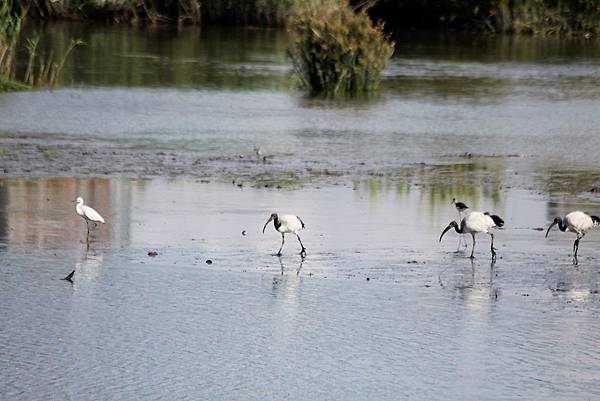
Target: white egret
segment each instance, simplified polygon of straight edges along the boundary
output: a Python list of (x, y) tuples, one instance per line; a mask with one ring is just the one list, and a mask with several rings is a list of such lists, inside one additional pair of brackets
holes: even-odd
[(504, 225), (504, 221), (499, 216), (491, 215), (487, 212), (473, 211), (463, 218), (460, 225), (455, 221), (450, 222), (448, 226), (444, 230), (441, 235), (439, 241), (441, 241), (445, 233), (451, 229), (454, 228), (457, 233), (462, 234), (471, 234), (473, 239), (473, 246), (470, 258), (474, 258), (475, 234), (480, 233), (486, 233), (490, 235), (491, 239), (491, 249), (492, 261), (496, 260), (496, 254), (494, 246), (494, 235), (489, 230), (494, 227), (501, 227)]
[(272, 213), (270, 217), (265, 224), (263, 228), (263, 235), (269, 222), (274, 221), (274, 226), (275, 230), (281, 233), (282, 237), (282, 241), (280, 249), (276, 255), (281, 257), (281, 252), (284, 245), (285, 238), (285, 234), (288, 233), (294, 234), (297, 238), (301, 246), (301, 250), (300, 255), (306, 255), (306, 249), (303, 244), (298, 234), (298, 232), (304, 228), (305, 226), (302, 220), (298, 216), (292, 215), (281, 215), (281, 216), (276, 213)]
[(105, 220), (97, 211), (90, 207), (85, 205), (82, 197), (78, 197), (76, 200), (76, 213), (80, 216), (86, 221), (87, 231), (86, 241), (89, 246), (89, 242), (90, 232), (89, 222), (93, 222), (95, 226), (99, 223), (105, 224)]

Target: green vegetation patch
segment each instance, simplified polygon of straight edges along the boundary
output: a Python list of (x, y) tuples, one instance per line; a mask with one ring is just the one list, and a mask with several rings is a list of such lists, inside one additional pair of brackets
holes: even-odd
[(308, 1), (304, 4), (297, 6), (289, 25), (294, 38), (290, 54), (296, 74), (307, 89), (313, 94), (322, 94), (330, 96), (363, 94), (377, 90), (380, 80), (380, 72), (384, 69), (394, 50), (394, 45), (383, 32), (383, 27), (381, 23), (374, 25), (366, 13), (360, 10), (355, 12), (345, 0), (324, 0), (322, 1)]

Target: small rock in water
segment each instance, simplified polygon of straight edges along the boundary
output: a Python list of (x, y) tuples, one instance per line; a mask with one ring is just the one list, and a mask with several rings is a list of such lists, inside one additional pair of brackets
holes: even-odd
[(246, 230), (244, 230), (241, 232), (242, 236), (246, 236)]
[(155, 250), (152, 250), (148, 251), (148, 256), (153, 257), (157, 256), (158, 254), (159, 253)]
[(207, 259), (205, 263), (209, 265), (210, 265), (214, 262), (212, 260), (208, 259)]
[(366, 281), (370, 281), (370, 278), (368, 277), (367, 276)]

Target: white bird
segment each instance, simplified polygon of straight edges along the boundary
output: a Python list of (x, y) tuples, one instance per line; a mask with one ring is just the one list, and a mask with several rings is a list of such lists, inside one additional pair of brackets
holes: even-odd
[(272, 213), (263, 228), (263, 234), (264, 234), (266, 227), (269, 223), (269, 222), (274, 221), (274, 226), (275, 230), (281, 233), (282, 237), (282, 241), (280, 249), (276, 255), (281, 257), (281, 251), (284, 245), (285, 238), (285, 234), (288, 233), (294, 234), (297, 238), (301, 246), (301, 250), (300, 255), (306, 255), (306, 249), (303, 244), (298, 234), (299, 231), (303, 229), (305, 225), (301, 219), (297, 216), (293, 215), (281, 215), (281, 216), (276, 213)]
[(559, 229), (564, 232), (569, 231), (575, 233), (577, 237), (573, 245), (573, 248), (575, 261), (577, 264), (577, 253), (580, 239), (584, 237), (588, 230), (600, 225), (600, 218), (596, 216), (592, 216), (580, 211), (574, 211), (569, 213), (562, 219), (560, 217), (556, 217), (553, 222), (549, 227), (546, 233), (546, 238), (547, 238), (552, 227), (558, 224)]
[(76, 200), (76, 205), (75, 209), (77, 214), (83, 218), (86, 222), (87, 230), (86, 242), (89, 244), (90, 231), (89, 222), (93, 222), (96, 226), (98, 222), (99, 223), (105, 224), (105, 220), (97, 211), (90, 207), (85, 205), (82, 197), (78, 197)]
[(494, 236), (489, 230), (494, 227), (501, 227), (504, 225), (504, 221), (499, 216), (491, 215), (487, 212), (473, 211), (464, 217), (461, 222), (460, 227), (456, 221), (451, 221), (441, 234), (439, 241), (441, 242), (442, 238), (446, 232), (453, 228), (454, 228), (457, 233), (462, 234), (471, 234), (473, 239), (473, 246), (470, 258), (474, 258), (475, 234), (480, 233), (486, 233), (490, 235), (491, 239), (491, 247), (492, 261), (495, 261), (496, 257), (495, 249), (493, 244)]

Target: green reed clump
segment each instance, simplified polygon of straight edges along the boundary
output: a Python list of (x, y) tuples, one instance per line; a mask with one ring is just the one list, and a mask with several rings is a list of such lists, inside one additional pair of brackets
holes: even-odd
[(380, 74), (394, 52), (394, 45), (384, 33), (382, 23), (374, 25), (365, 11), (354, 11), (345, 0), (325, 0), (305, 4), (297, 7), (289, 23), (293, 38), (292, 48), (289, 53), (292, 60), (295, 72), (305, 86), (314, 94), (322, 94), (329, 96), (363, 94), (377, 89), (380, 81)]
[(0, 5), (0, 77), (2, 77), (5, 84), (12, 80), (13, 69), (16, 52), (16, 46), (21, 28), (22, 17), (19, 15), (13, 12), (11, 2), (2, 2)]
[(39, 36), (35, 36), (27, 39), (26, 48), (29, 55), (28, 62), (23, 82), (31, 87), (53, 87), (57, 85), (59, 81), (60, 74), (66, 61), (73, 49), (85, 43), (79, 39), (71, 39), (70, 43), (63, 55), (57, 59), (51, 51), (47, 56), (38, 53)]
[(83, 43), (81, 40), (72, 40), (69, 46), (61, 57), (56, 58), (52, 53), (46, 56), (38, 53), (39, 37), (35, 36), (25, 40), (25, 47), (29, 54), (26, 70), (23, 78), (17, 77), (16, 61), (17, 57), (17, 48), (20, 41), (21, 25), (24, 13), (20, 15), (15, 12), (10, 2), (1, 2), (0, 7), (0, 92), (27, 89), (33, 87), (47, 86), (51, 87), (57, 85), (64, 64), (72, 50)]

